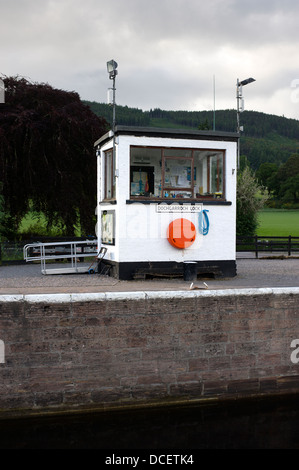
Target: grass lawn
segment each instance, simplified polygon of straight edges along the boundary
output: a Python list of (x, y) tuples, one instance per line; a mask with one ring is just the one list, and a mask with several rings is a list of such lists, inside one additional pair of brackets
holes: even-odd
[[(47, 222), (46, 218), (43, 213), (30, 212), (25, 216), (24, 216), (20, 224), (19, 229), (19, 233), (30, 233), (34, 235), (39, 235), (56, 237), (63, 236), (63, 231), (61, 227), (54, 225), (47, 229)], [(75, 236), (77, 237), (81, 236), (80, 228), (76, 228), (75, 232)]]
[(45, 216), (42, 214), (36, 214), (30, 212), (23, 218), (19, 227), (19, 233), (29, 232), (45, 236), (50, 235), (48, 236), (53, 236), (54, 234), (58, 236), (62, 235), (62, 231), (57, 227), (51, 227), (51, 229), (47, 229), (47, 222)]
[[(299, 237), (299, 210), (265, 209), (258, 213), (258, 219), (259, 225), (257, 229), (257, 236), (280, 236), (285, 237), (290, 235), (295, 237)], [(46, 218), (41, 214), (28, 213), (26, 217), (23, 218), (20, 228), (20, 232), (26, 232), (31, 229), (33, 232), (37, 232), (41, 235), (57, 236), (61, 236), (62, 234), (58, 227), (53, 226), (49, 232), (46, 227)], [(76, 232), (76, 236), (80, 236), (80, 231), (79, 228)]]
[(285, 237), (290, 235), (295, 237), (299, 237), (299, 210), (287, 210), (267, 209), (259, 212), (258, 219), (259, 225), (257, 229), (257, 235), (262, 236), (280, 236)]

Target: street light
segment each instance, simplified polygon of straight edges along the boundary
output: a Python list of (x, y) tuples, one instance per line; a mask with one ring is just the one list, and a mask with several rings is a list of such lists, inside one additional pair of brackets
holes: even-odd
[(113, 178), (113, 193), (115, 190), (115, 178), (116, 174), (115, 167), (116, 160), (115, 151), (115, 137), (116, 115), (116, 109), (115, 94), (116, 90), (115, 85), (115, 80), (118, 73), (116, 69), (117, 69), (118, 65), (116, 61), (112, 60), (111, 60), (107, 62), (107, 70), (109, 74), (109, 79), (113, 80), (113, 85), (112, 89), (113, 93), (113, 99), (112, 103), (113, 109), (113, 121), (112, 125), (113, 137), (113, 167), (114, 171)]
[(113, 123), (112, 128), (114, 134), (115, 128), (115, 109), (116, 105), (115, 100), (115, 94), (116, 90), (115, 85), (115, 80), (118, 73), (116, 69), (117, 69), (118, 65), (114, 60), (111, 60), (107, 62), (107, 70), (109, 74), (109, 77), (112, 81), (113, 79), (113, 88), (112, 86), (113, 94), (113, 103), (112, 101), (113, 109)]
[[(242, 87), (246, 85), (256, 81), (256, 80), (251, 77), (240, 82), (238, 78), (237, 81), (237, 132), (240, 133), (243, 129), (244, 128), (240, 126), (240, 113), (244, 111), (244, 101), (242, 93)], [(238, 143), (238, 159), (237, 164), (239, 169), (240, 161), (240, 143)]]
[(116, 69), (117, 69), (118, 65), (114, 60), (111, 60), (107, 62), (107, 70), (109, 74), (109, 78), (112, 78), (118, 74), (116, 73), (118, 73)]

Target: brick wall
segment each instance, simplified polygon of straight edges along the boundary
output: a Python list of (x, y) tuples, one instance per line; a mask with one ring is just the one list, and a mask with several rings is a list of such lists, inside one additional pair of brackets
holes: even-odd
[(299, 337), (299, 288), (287, 289), (267, 289), (211, 291), (155, 292), (26, 296), (0, 296), (0, 343), (5, 346), (4, 363), (0, 363), (0, 410), (36, 410), (104, 407), (175, 401), (195, 400), (291, 392), (299, 392), (299, 365), (291, 361), (291, 342)]

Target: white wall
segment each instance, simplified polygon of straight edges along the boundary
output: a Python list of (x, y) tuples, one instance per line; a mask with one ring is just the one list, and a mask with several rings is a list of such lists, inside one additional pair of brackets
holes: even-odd
[[(144, 137), (139, 137), (120, 135), (117, 139), (116, 147), (117, 151), (116, 164), (119, 174), (116, 191), (117, 204), (101, 204), (99, 213), (103, 210), (115, 210), (116, 216), (116, 243), (114, 247), (108, 246), (108, 253), (105, 258), (120, 262), (153, 261), (174, 261), (181, 262), (187, 260), (235, 260), (236, 206), (236, 154), (237, 150), (235, 142)], [(233, 205), (204, 205), (203, 208), (209, 211), (210, 229), (207, 237), (197, 233), (196, 239), (193, 245), (187, 249), (181, 250), (172, 247), (168, 241), (166, 236), (168, 224), (176, 218), (181, 218), (182, 214), (156, 213), (157, 204), (144, 204), (140, 203), (126, 204), (126, 201), (130, 199), (130, 145), (171, 147), (200, 148), (226, 150), (225, 166), (226, 184), (226, 200), (230, 201)], [(184, 218), (191, 220), (198, 229), (198, 214), (184, 214)], [(112, 141), (103, 147), (102, 151), (112, 147)]]

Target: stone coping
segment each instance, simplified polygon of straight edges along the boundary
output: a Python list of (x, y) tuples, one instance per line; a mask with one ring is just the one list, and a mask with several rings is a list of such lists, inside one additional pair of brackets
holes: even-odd
[(240, 296), (277, 295), (299, 295), (299, 287), (279, 287), (277, 288), (246, 288), (240, 289), (204, 290), (174, 291), (147, 291), (125, 292), (81, 293), (62, 293), (40, 294), (24, 294), (0, 295), (0, 303), (22, 302), (35, 303), (61, 303), (88, 302), (113, 301), (122, 301), (120, 300), (135, 301), (161, 299), (178, 299), (200, 297), (217, 297)]

